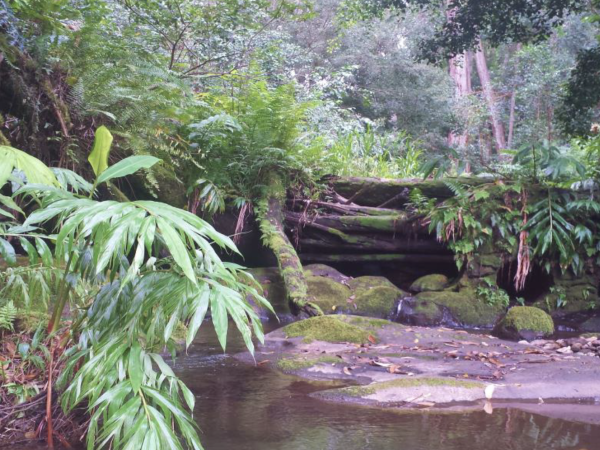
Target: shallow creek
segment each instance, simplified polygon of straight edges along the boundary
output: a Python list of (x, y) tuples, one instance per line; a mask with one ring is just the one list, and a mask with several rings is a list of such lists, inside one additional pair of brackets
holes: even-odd
[[(512, 408), (495, 408), (491, 415), (483, 411), (464, 413), (401, 412), (390, 409), (379, 409), (343, 404), (334, 404), (311, 398), (310, 393), (333, 386), (327, 383), (306, 382), (292, 376), (283, 375), (264, 366), (249, 366), (229, 356), (222, 354), (213, 331), (205, 325), (189, 354), (178, 359), (176, 366), (177, 372), (197, 395), (196, 418), (202, 429), (202, 442), (207, 450), (357, 450), (361, 449), (448, 450), (470, 450), (493, 449), (526, 450), (573, 449), (600, 450), (600, 419), (593, 425), (552, 418)], [(229, 344), (228, 353), (243, 351), (243, 345), (234, 337)], [(561, 417), (561, 407), (554, 407), (552, 417)]]
[[(243, 363), (228, 355), (245, 350), (240, 340), (231, 335), (226, 355), (222, 353), (214, 332), (209, 323), (205, 323), (188, 354), (180, 356), (176, 361), (175, 370), (198, 397), (194, 415), (201, 429), (201, 440), (207, 450), (361, 450), (365, 449), (442, 450), (479, 450), (486, 449), (532, 450), (571, 449), (600, 450), (600, 413), (593, 424), (560, 419), (570, 415), (569, 406), (552, 405), (550, 417), (509, 407), (496, 407), (491, 414), (478, 410), (474, 412), (402, 412), (391, 409), (379, 409), (353, 405), (329, 403), (309, 397), (310, 393), (337, 385), (323, 382), (309, 382), (271, 370), (266, 365), (252, 366)], [(40, 450), (46, 448), (41, 446), (14, 447), (15, 450)], [(528, 405), (530, 411), (536, 411), (537, 405)], [(600, 410), (594, 405), (591, 415)], [(270, 331), (267, 323), (265, 332)]]

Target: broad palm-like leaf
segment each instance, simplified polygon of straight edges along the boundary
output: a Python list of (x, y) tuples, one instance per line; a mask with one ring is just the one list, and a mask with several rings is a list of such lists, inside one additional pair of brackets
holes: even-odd
[(14, 169), (19, 170), (24, 173), (29, 183), (44, 184), (54, 186), (58, 185), (56, 178), (52, 170), (39, 160), (20, 150), (7, 146), (0, 146), (0, 187), (4, 185), (8, 180)]
[[(150, 201), (127, 202), (93, 201), (46, 186), (34, 185), (21, 188), (20, 194), (35, 194), (43, 206), (28, 217), (24, 225), (32, 228), (54, 220), (60, 228), (55, 238), (56, 259), (73, 260), (66, 268), (82, 275), (87, 273), (107, 282), (81, 317), (78, 345), (69, 351), (66, 368), (59, 381), (66, 387), (62, 400), (63, 408), (70, 410), (85, 401), (89, 406), (92, 417), (88, 434), (88, 448), (143, 449), (151, 450), (192, 448), (201, 449), (193, 420), (187, 410), (193, 408), (195, 398), (179, 380), (157, 351), (165, 347), (174, 352), (173, 332), (179, 323), (188, 323), (186, 343), (189, 347), (209, 310), (221, 345), (225, 348), (229, 316), (236, 324), (249, 350), (254, 352), (253, 335), (262, 341), (263, 335), (259, 318), (246, 299), (251, 296), (260, 304), (271, 308), (252, 286), (251, 279), (237, 266), (221, 262), (213, 248), (212, 243), (230, 251), (237, 251), (233, 242), (194, 214), (164, 204)], [(165, 250), (169, 257), (156, 260)], [(82, 361), (83, 365), (76, 371), (76, 365)]]

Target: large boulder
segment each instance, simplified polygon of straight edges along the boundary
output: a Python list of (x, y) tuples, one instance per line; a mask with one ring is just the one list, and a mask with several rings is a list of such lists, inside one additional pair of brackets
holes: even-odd
[(304, 271), (306, 276), (326, 277), (334, 280), (341, 283), (346, 283), (352, 278), (343, 274), (336, 269), (333, 268), (324, 264), (312, 264), (304, 266)]
[(550, 292), (544, 295), (536, 301), (533, 305), (547, 312), (553, 316), (558, 317), (569, 315), (575, 313), (586, 313), (600, 307), (600, 299), (598, 293), (598, 285), (600, 281), (598, 274), (591, 274), (575, 275), (569, 272), (554, 275), (554, 285)]
[(399, 310), (399, 321), (420, 325), (438, 325), (461, 326), (468, 328), (492, 328), (503, 313), (505, 308), (500, 304), (489, 304), (478, 297), (475, 290), (471, 288), (464, 288), (457, 291), (452, 290), (421, 292), (408, 301), (404, 300)]
[[(309, 298), (327, 314), (345, 313), (364, 316), (383, 318), (391, 316), (394, 311), (399, 300), (408, 295), (384, 277), (374, 276), (368, 276), (353, 278), (344, 275), (335, 269), (322, 264), (304, 266)], [(248, 270), (260, 284), (263, 296), (269, 300), (280, 318), (285, 320), (290, 317), (290, 306), (286, 300), (284, 284), (277, 268), (255, 268)], [(266, 309), (258, 305), (254, 307), (263, 319), (267, 319), (271, 316)]]
[[(396, 316), (396, 320), (407, 324), (419, 326), (436, 326), (444, 323), (444, 308), (432, 301), (420, 299), (413, 296), (402, 298), (398, 306)], [(447, 325), (453, 325), (455, 324), (445, 323)]]
[(448, 279), (445, 275), (439, 274), (431, 274), (419, 278), (413, 282), (409, 291), (419, 293), (419, 292), (438, 291), (442, 291), (447, 287), (448, 283)]
[(319, 276), (307, 275), (306, 279), (309, 297), (316, 304), (326, 313), (332, 313), (348, 311), (351, 307), (349, 301), (351, 294), (350, 288), (344, 284), (326, 276)]
[(499, 322), (494, 331), (498, 336), (509, 339), (520, 340), (525, 339), (530, 341), (532, 340), (546, 337), (554, 333), (554, 324), (552, 319), (549, 314), (538, 308), (525, 306), (518, 306), (510, 309), (504, 318)]
[(592, 317), (582, 323), (580, 327), (580, 331), (596, 333), (596, 332), (600, 332), (600, 316), (595, 316), (597, 317)]
[(384, 277), (376, 276), (365, 276), (352, 279), (347, 283), (352, 292), (350, 303), (354, 309), (353, 314), (364, 315), (375, 317), (389, 317), (395, 310), (399, 300), (408, 295), (407, 293), (400, 289)]

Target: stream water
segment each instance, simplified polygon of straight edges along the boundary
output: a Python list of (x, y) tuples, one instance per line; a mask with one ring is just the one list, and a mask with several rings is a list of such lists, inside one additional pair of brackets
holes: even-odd
[[(473, 450), (492, 449), (525, 450), (573, 449), (600, 450), (600, 419), (594, 425), (547, 417), (513, 408), (496, 408), (491, 415), (481, 411), (466, 413), (445, 413), (401, 412), (390, 409), (377, 409), (345, 404), (334, 404), (311, 398), (308, 394), (331, 386), (331, 384), (306, 382), (292, 376), (283, 375), (264, 366), (250, 366), (222, 353), (212, 330), (207, 325), (201, 332), (189, 354), (178, 359), (176, 366), (177, 372), (197, 395), (196, 419), (202, 428), (201, 438), (206, 450), (360, 450), (364, 449), (443, 450)], [(234, 353), (245, 350), (239, 340), (231, 339), (227, 353)]]
[[(222, 353), (212, 328), (205, 322), (188, 354), (178, 357), (175, 366), (176, 372), (196, 394), (197, 400), (194, 415), (201, 429), (201, 440), (207, 450), (384, 450), (391, 449), (414, 450), (551, 450), (555, 449), (600, 450), (600, 407), (594, 407), (598, 417), (595, 425), (545, 416), (512, 408), (495, 408), (492, 414), (481, 411), (465, 413), (403, 412), (391, 409), (378, 409), (346, 404), (334, 404), (311, 398), (310, 393), (333, 385), (326, 383), (306, 382), (292, 376), (283, 375), (264, 366), (250, 366), (228, 355), (245, 350), (240, 340), (231, 335), (226, 356)], [(559, 406), (554, 410), (553, 417), (563, 417)], [(40, 450), (44, 448), (27, 446), (17, 450)]]

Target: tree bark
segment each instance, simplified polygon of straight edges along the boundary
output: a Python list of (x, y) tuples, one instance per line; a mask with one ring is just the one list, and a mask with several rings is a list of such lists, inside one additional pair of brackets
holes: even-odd
[(500, 115), (492, 84), (491, 77), (487, 64), (482, 41), (480, 39), (475, 56), (476, 65), (483, 92), (484, 97), (488, 105), (493, 134), (497, 150), (499, 151), (506, 148), (505, 130)]
[(413, 231), (413, 225), (418, 224), (417, 216), (410, 217), (405, 213), (399, 213), (392, 216), (353, 216), (329, 215), (329, 214), (307, 217), (301, 213), (288, 211), (284, 214), (286, 222), (309, 227), (315, 225), (322, 227), (334, 228), (338, 230), (346, 232), (403, 234), (407, 232)]
[(514, 135), (515, 111), (516, 105), (516, 94), (517, 90), (515, 86), (511, 94), (510, 107), (509, 124), (507, 148), (512, 148), (512, 144)]
[[(403, 192), (407, 193), (402, 198), (398, 198), (391, 204), (387, 206), (390, 208), (400, 208), (406, 203), (412, 190), (417, 189), (427, 198), (447, 199), (455, 195), (445, 182), (451, 179), (439, 180), (413, 180), (347, 177), (331, 178), (330, 183), (332, 189), (347, 198), (354, 197), (354, 201), (362, 206), (376, 207)], [(488, 183), (489, 180), (477, 178), (459, 177), (452, 180), (471, 186)], [(389, 212), (381, 215), (389, 215), (394, 214)]]
[(330, 251), (338, 253), (342, 250), (350, 252), (378, 253), (430, 254), (431, 255), (450, 254), (450, 252), (441, 244), (434, 240), (414, 239), (373, 238), (365, 236), (343, 236), (343, 233), (338, 233), (332, 232), (330, 236), (322, 235), (320, 236), (304, 237), (300, 239), (299, 244), (302, 249), (318, 249)]
[[(459, 100), (472, 93), (471, 75), (472, 55), (471, 51), (467, 51), (462, 54), (455, 56), (449, 60), (449, 73), (455, 84), (455, 98)], [(452, 147), (458, 147), (463, 148), (467, 146), (469, 133), (468, 130), (468, 119), (463, 130), (459, 135), (452, 131), (448, 134), (448, 145)]]
[(287, 299), (295, 311), (303, 311), (310, 315), (318, 315), (323, 314), (318, 306), (309, 301), (308, 288), (301, 261), (284, 230), (281, 201), (285, 194), (285, 190), (279, 178), (272, 176), (267, 191), (263, 198), (259, 201), (256, 209), (264, 244), (273, 251), (277, 260), (280, 273), (284, 283)]
[(446, 263), (450, 264), (454, 262), (454, 256), (450, 255), (432, 255), (410, 254), (401, 254), (397, 253), (389, 254), (335, 254), (301, 253), (299, 256), (302, 261), (314, 263), (331, 263), (382, 262), (404, 262), (414, 264), (427, 264)]

